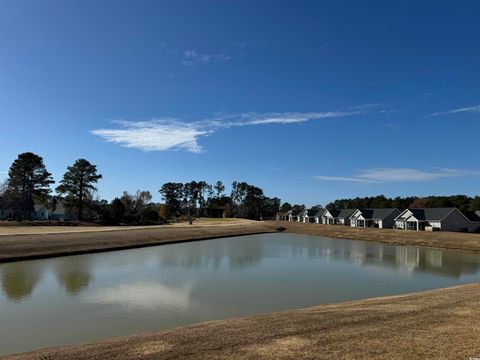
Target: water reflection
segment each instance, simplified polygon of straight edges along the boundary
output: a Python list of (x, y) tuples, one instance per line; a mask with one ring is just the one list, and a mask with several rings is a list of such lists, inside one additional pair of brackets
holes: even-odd
[(4, 295), (10, 300), (18, 302), (29, 298), (37, 284), (38, 284), (42, 277), (42, 267), (39, 263), (19, 262), (6, 265), (0, 266), (1, 280), (1, 285)]
[(179, 251), (159, 251), (158, 254), (159, 265), (166, 267), (174, 267), (188, 269), (210, 268), (216, 270), (220, 269), (227, 261), (230, 270), (242, 270), (260, 264), (264, 254), (264, 242), (260, 241), (250, 242), (252, 241), (242, 241), (242, 237), (237, 240), (220, 242), (211, 241), (201, 244), (203, 249), (201, 255), (199, 254), (198, 243), (184, 244), (180, 244)]
[[(324, 238), (320, 241), (314, 238), (306, 239), (307, 248), (312, 250), (309, 254), (309, 258), (316, 257), (329, 261), (343, 261), (361, 265), (376, 265), (393, 267), (408, 273), (413, 273), (418, 271), (442, 274), (443, 275), (457, 278), (465, 274), (472, 274), (480, 271), (480, 264), (476, 255), (462, 252), (406, 246), (395, 246), (358, 241)], [(306, 247), (302, 242), (290, 242), (292, 256), (298, 255), (297, 247)]]
[(71, 295), (75, 295), (84, 289), (87, 288), (92, 279), (90, 272), (90, 257), (82, 256), (76, 256), (72, 257), (64, 257), (56, 259), (55, 267), (55, 271), (58, 283)]
[(383, 296), (455, 285), (479, 280), (480, 256), (461, 252), (415, 247), (398, 247), (375, 243), (282, 233), (257, 235), (169, 245), (129, 250), (14, 263), (0, 264), (0, 355), (56, 345), (81, 342), (148, 331), (164, 330), (183, 325), (216, 319), (289, 309), (376, 296)]
[(420, 271), (440, 274), (451, 277), (457, 278), (464, 274), (471, 274), (477, 272), (480, 268), (478, 257), (465, 253), (445, 250), (424, 248), (408, 246), (396, 246), (367, 242), (305, 236), (299, 236), (294, 242), (280, 234), (276, 242), (258, 240), (254, 242), (237, 240), (219, 243), (214, 241), (209, 244), (202, 244), (202, 255), (199, 256), (197, 244), (190, 244), (185, 246), (179, 251), (167, 251), (158, 253), (159, 265), (163, 267), (175, 267), (189, 269), (211, 268), (218, 269), (226, 261), (231, 270), (241, 270), (261, 265), (262, 261), (271, 257), (276, 258), (286, 256), (293, 258), (319, 259), (327, 261), (340, 261), (360, 265), (388, 266), (410, 274)]
[(167, 307), (179, 310), (184, 310), (189, 307), (191, 299), (191, 294), (192, 284), (183, 285), (182, 287), (176, 288), (158, 283), (130, 283), (120, 284), (116, 286), (97, 289), (93, 293), (84, 295), (83, 298), (86, 302), (94, 304), (115, 305), (126, 307), (131, 307), (147, 309)]

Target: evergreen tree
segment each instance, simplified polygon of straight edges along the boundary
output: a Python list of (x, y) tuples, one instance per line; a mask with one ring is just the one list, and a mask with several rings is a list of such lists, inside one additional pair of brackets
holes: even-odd
[(96, 166), (84, 159), (79, 159), (71, 166), (69, 166), (60, 183), (56, 190), (58, 193), (66, 195), (68, 202), (76, 208), (79, 220), (83, 220), (83, 218), (86, 201), (91, 193), (96, 190), (95, 184), (102, 178), (102, 175), (97, 173)]
[(29, 219), (34, 208), (34, 196), (45, 201), (48, 194), (51, 192), (50, 185), (54, 183), (50, 173), (47, 170), (41, 157), (30, 152), (26, 152), (18, 155), (18, 158), (14, 161), (9, 170), (7, 183), (6, 196), (10, 201), (16, 217), (18, 220)]

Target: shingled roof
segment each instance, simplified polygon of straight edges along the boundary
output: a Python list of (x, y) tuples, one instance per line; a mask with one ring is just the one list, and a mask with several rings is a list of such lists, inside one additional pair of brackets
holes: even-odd
[(469, 220), (472, 222), (480, 222), (480, 211), (461, 211), (464, 216)]
[(452, 212), (457, 209), (455, 208), (416, 208), (412, 209), (408, 209), (413, 215), (417, 220), (425, 220), (429, 221), (434, 220), (441, 220), (448, 216), (451, 212)]
[(336, 211), (338, 211), (338, 214), (336, 215), (333, 214), (332, 211), (330, 211), (333, 217), (334, 216), (336, 218), (348, 218), (358, 209), (341, 209)]
[(391, 214), (392, 212), (397, 211), (400, 213), (398, 209), (394, 208), (367, 208), (358, 210), (361, 212), (365, 219), (368, 219), (381, 220), (385, 218)]

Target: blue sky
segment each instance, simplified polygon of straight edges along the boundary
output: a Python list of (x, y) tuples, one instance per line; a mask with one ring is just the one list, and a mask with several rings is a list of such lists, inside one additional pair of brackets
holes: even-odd
[(20, 152), (31, 151), (43, 156), (46, 164), (58, 182), (66, 167), (82, 156), (97, 165), (104, 178), (99, 184), (99, 194), (109, 200), (127, 190), (145, 189), (156, 193), (163, 182), (198, 180), (231, 182), (236, 179), (261, 186), (267, 194), (293, 203), (324, 204), (337, 198), (383, 194), (390, 196), (464, 194), (479, 195), (480, 168), (478, 146), (480, 130), (480, 1), (393, 2), (377, 1), (140, 1), (0, 0), (0, 179)]

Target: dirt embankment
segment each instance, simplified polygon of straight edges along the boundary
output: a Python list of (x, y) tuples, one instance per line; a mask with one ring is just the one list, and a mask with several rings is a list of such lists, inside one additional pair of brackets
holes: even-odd
[(380, 242), (395, 245), (411, 245), (480, 252), (480, 234), (474, 234), (443, 232), (422, 232), (385, 229), (363, 229), (330, 225), (308, 224), (292, 222), (258, 222), (246, 220), (202, 220), (190, 225), (186, 223), (146, 227), (69, 227), (20, 227), (0, 229), (0, 262), (58, 256), (123, 249), (213, 238), (271, 232), (276, 232), (277, 227), (285, 227), (287, 232), (330, 237)]
[(348, 226), (344, 226), (313, 224), (308, 224), (293, 222), (271, 222), (275, 224), (275, 227), (282, 226), (286, 228), (288, 232), (347, 239), (371, 241), (379, 242), (394, 245), (404, 245), (423, 246), (441, 248), (476, 252), (480, 252), (480, 234), (475, 233), (443, 232), (409, 231), (388, 229), (366, 228), (356, 228)]
[(79, 360), (96, 359), (209, 359), (404, 359), (467, 359), (480, 356), (480, 283), (407, 295), (370, 299), (256, 316), (203, 323), (160, 333), (150, 333), (128, 337), (118, 338), (87, 344), (40, 350), (30, 353), (7, 357), (4, 360), (37, 359)]
[(144, 227), (81, 228), (57, 229), (48, 227), (42, 228), (38, 227), (28, 228), (19, 227), (15, 233), (0, 235), (0, 262), (23, 260), (48, 257), (70, 255), (94, 252), (108, 251), (179, 242), (259, 233), (274, 232), (275, 228), (272, 223), (255, 222), (238, 220), (227, 222), (215, 222), (207, 221), (192, 225), (180, 224)]

